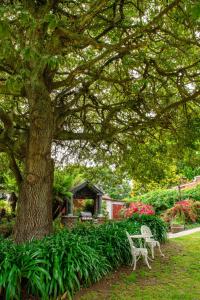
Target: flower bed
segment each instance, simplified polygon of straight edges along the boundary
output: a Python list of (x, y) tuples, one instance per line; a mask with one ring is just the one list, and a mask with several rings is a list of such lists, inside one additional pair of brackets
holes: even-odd
[(134, 202), (130, 203), (128, 208), (124, 209), (123, 210), (122, 212), (125, 217), (131, 217), (136, 213), (140, 215), (154, 215), (155, 213), (153, 206), (146, 204), (145, 204), (141, 202)]
[(79, 225), (70, 232), (66, 230), (62, 230), (57, 234), (47, 237), (40, 241), (34, 241), (21, 245), (14, 244), (11, 240), (0, 238), (0, 290), (2, 290), (3, 297), (8, 300), (21, 299), (22, 290), (27, 290), (26, 299), (29, 299), (29, 295), (37, 296), (41, 299), (53, 299), (65, 293), (70, 297), (82, 286), (87, 286), (97, 281), (104, 276), (110, 271), (124, 264), (129, 264), (131, 260), (130, 248), (126, 236), (125, 231), (135, 234), (139, 233), (142, 224), (148, 225), (156, 236), (157, 239), (161, 241), (166, 239), (166, 227), (163, 221), (154, 216), (136, 215), (133, 218), (122, 221), (114, 222), (109, 222), (98, 226), (85, 224)]
[(173, 220), (179, 220), (179, 222), (186, 223), (194, 223), (198, 221), (200, 221), (200, 201), (195, 201), (188, 199), (177, 202), (171, 209), (169, 209), (167, 210), (164, 215), (164, 220), (167, 222), (173, 222)]

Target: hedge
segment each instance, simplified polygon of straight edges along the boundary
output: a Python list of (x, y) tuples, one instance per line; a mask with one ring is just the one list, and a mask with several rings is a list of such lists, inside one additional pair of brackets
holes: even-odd
[[(143, 195), (133, 197), (127, 200), (127, 202), (133, 202), (140, 201), (146, 204), (152, 205), (157, 213), (161, 212), (167, 209), (172, 207), (176, 202), (180, 200), (180, 195), (178, 190), (167, 189), (165, 190), (157, 190), (150, 192), (147, 193)], [(181, 191), (181, 198), (182, 200), (187, 199), (189, 198), (193, 200), (200, 201), (200, 185), (199, 185), (194, 188)]]
[(82, 286), (88, 286), (97, 281), (109, 272), (123, 264), (129, 264), (131, 260), (130, 248), (125, 233), (126, 230), (133, 234), (139, 233), (142, 224), (147, 224), (151, 229), (158, 240), (163, 241), (166, 239), (166, 227), (163, 221), (154, 216), (140, 216), (136, 215), (132, 219), (116, 222), (111, 222), (101, 225), (93, 225), (83, 224), (79, 225), (70, 232), (66, 230), (62, 230), (56, 234), (45, 238), (39, 241), (34, 241), (20, 245), (14, 244), (11, 240), (0, 238), (0, 290), (5, 300), (22, 299), (22, 293), (25, 300), (32, 296), (36, 296), (44, 300), (49, 299), (53, 299), (66, 293), (70, 298)]

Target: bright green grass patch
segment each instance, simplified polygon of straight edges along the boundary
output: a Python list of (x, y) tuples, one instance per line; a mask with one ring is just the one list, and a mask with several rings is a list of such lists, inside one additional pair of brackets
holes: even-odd
[[(200, 233), (197, 233), (172, 240), (162, 249), (166, 255), (165, 258), (156, 257), (155, 261), (152, 264), (152, 270), (148, 271), (145, 266), (141, 263), (136, 272), (132, 272), (128, 275), (123, 275), (108, 291), (99, 291), (95, 294), (93, 291), (93, 296), (98, 296), (99, 300), (107, 299), (112, 300), (157, 300), (200, 300), (200, 294)], [(81, 300), (87, 300), (91, 299), (90, 292), (79, 299)]]

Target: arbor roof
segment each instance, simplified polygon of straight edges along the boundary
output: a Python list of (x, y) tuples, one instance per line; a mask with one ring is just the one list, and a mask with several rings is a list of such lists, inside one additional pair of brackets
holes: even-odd
[(104, 193), (100, 188), (88, 181), (84, 181), (84, 182), (76, 186), (72, 187), (72, 189), (70, 191), (73, 195), (74, 198), (82, 197), (86, 198), (91, 196), (92, 198), (96, 195), (101, 195), (101, 197)]

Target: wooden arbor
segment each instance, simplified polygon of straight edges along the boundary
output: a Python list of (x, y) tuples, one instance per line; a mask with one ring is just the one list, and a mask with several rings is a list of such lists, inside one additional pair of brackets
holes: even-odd
[(68, 199), (67, 204), (66, 210), (68, 216), (73, 216), (73, 209), (74, 201), (78, 200), (79, 199), (93, 199), (94, 201), (94, 215), (98, 217), (101, 217), (102, 199), (103, 193), (104, 195), (103, 191), (93, 184), (92, 184), (88, 181), (86, 181), (74, 187), (69, 191), (73, 194), (72, 195), (71, 199)]

